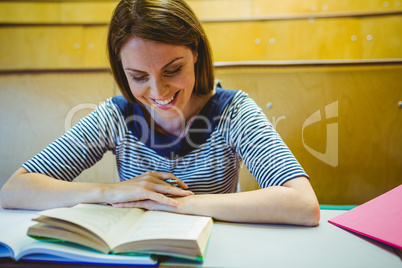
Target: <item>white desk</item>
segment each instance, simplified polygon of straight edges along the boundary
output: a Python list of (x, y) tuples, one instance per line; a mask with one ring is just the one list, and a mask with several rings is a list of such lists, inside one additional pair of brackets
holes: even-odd
[[(384, 244), (347, 231), (328, 223), (327, 220), (344, 212), (333, 210), (322, 210), (320, 224), (316, 227), (306, 227), (283, 225), (253, 224), (239, 224), (220, 222), (215, 222), (203, 264), (188, 262), (181, 262), (171, 259), (159, 263), (163, 267), (179, 266), (194, 267), (250, 268), (267, 267), (284, 268), (288, 267), (307, 268), (323, 267), (328, 268), (361, 268), (391, 268), (395, 267), (402, 268), (402, 261), (392, 248)], [(0, 208), (0, 221), (4, 221), (7, 216), (7, 223), (12, 225), (18, 222), (29, 220), (34, 216), (36, 212), (12, 210), (6, 212)], [(51, 265), (22, 263), (0, 263), (0, 266), (16, 268), (59, 267), (89, 267), (84, 265), (58, 264)]]
[[(245, 268), (252, 267), (266, 267), (329, 268), (361, 268), (390, 268), (395, 267), (402, 268), (402, 261), (392, 248), (386, 245), (368, 238), (358, 235), (335, 226), (326, 221), (346, 211), (322, 210), (320, 224), (316, 227), (308, 227), (277, 225), (243, 224), (236, 224), (219, 222), (214, 225), (204, 262), (200, 267), (228, 267), (232, 268), (239, 267)], [(161, 263), (161, 266), (180, 265), (180, 263), (172, 260)], [(189, 262), (183, 265), (189, 266)], [(198, 266), (195, 263), (190, 266)]]

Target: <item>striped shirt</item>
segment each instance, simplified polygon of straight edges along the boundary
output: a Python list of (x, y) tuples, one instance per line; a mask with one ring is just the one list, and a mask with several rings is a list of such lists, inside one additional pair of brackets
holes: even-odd
[(100, 160), (106, 151), (111, 150), (116, 157), (117, 168), (121, 182), (130, 179), (149, 171), (169, 172), (174, 174), (188, 185), (190, 190), (197, 194), (210, 193), (231, 193), (237, 190), (239, 170), (243, 162), (258, 182), (260, 187), (278, 186), (293, 178), (307, 175), (256, 103), (241, 91), (226, 90), (218, 87), (215, 93), (194, 120), (189, 128), (186, 136), (179, 138), (154, 131), (152, 126), (145, 118), (141, 105), (130, 103), (121, 96), (110, 98), (63, 135), (22, 166), (30, 172), (42, 173), (57, 179), (71, 181), (84, 170), (90, 167)]

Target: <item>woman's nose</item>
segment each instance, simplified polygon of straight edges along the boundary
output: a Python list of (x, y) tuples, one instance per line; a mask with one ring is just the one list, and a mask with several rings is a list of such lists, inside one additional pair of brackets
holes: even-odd
[(162, 99), (168, 97), (168, 87), (164, 80), (163, 79), (152, 79), (153, 81), (151, 82), (150, 89), (152, 96), (156, 99)]

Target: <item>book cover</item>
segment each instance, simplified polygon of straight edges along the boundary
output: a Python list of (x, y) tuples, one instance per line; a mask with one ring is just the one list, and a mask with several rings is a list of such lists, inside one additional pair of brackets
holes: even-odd
[(399, 249), (402, 249), (402, 185), (397, 187), (351, 210), (329, 220), (329, 222), (335, 225), (357, 233), (385, 243)]

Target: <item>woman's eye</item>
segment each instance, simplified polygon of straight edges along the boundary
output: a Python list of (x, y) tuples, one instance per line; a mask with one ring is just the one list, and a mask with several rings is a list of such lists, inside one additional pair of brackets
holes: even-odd
[(166, 70), (165, 73), (166, 74), (170, 76), (175, 75), (177, 73), (179, 73), (182, 67), (183, 66), (179, 66), (179, 67), (173, 70)]
[(132, 76), (132, 79), (139, 82), (146, 81), (147, 80), (147, 76)]

